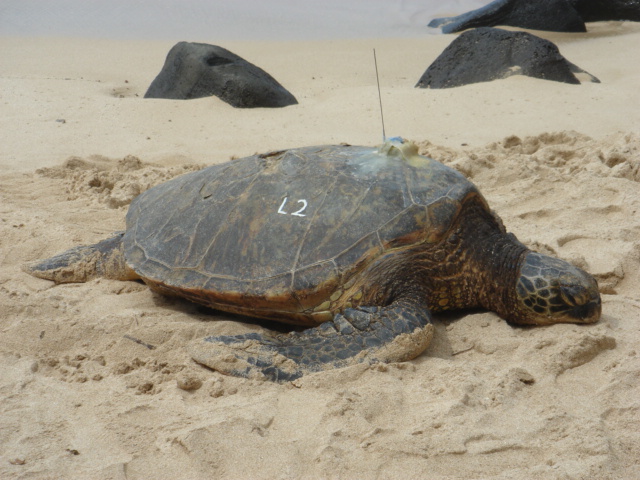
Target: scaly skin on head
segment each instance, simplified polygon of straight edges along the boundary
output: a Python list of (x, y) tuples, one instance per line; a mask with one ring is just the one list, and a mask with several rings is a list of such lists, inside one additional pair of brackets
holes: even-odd
[(565, 322), (570, 323), (594, 323), (599, 319), (601, 312), (601, 301), (596, 280), (592, 276), (580, 269), (562, 260), (532, 252), (528, 252), (525, 256), (520, 271), (520, 276), (516, 285), (516, 294), (519, 305), (524, 318), (522, 323), (530, 323), (541, 324)]
[(486, 309), (494, 311), (511, 323), (529, 325), (545, 325), (557, 323), (595, 323), (601, 316), (601, 302), (597, 281), (589, 274), (565, 261), (529, 250), (511, 234), (506, 233), (503, 226), (481, 208), (471, 207), (460, 221), (459, 234), (468, 243), (462, 250), (468, 250), (471, 254), (467, 275), (471, 290), (478, 292), (477, 303)]
[(565, 261), (528, 250), (521, 245), (514, 237), (506, 235), (501, 239), (494, 239), (490, 248), (493, 261), (492, 275), (495, 277), (486, 281), (503, 291), (483, 296), (483, 306), (498, 313), (501, 317), (512, 323), (528, 325), (545, 325), (557, 323), (593, 323), (599, 320), (601, 312), (601, 300), (596, 280), (589, 274)]

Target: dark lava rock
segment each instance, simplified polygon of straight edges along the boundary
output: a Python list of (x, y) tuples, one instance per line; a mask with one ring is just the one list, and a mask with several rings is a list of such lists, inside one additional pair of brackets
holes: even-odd
[(488, 5), (455, 17), (439, 18), (433, 20), (429, 23), (429, 27), (440, 27), (443, 33), (453, 33), (471, 28), (501, 25), (547, 31), (570, 32), (586, 32), (585, 21), (624, 20), (640, 21), (640, 0), (496, 0)]
[(282, 107), (298, 103), (295, 97), (266, 72), (231, 52), (218, 46), (198, 43), (180, 42), (169, 51), (163, 67), (146, 92), (145, 98), (185, 99), (201, 98), (214, 95), (233, 106), (240, 108), (271, 107)]
[(570, 0), (584, 21), (589, 22), (619, 20), (640, 21), (640, 0)]
[(560, 53), (555, 44), (526, 32), (513, 32), (495, 28), (485, 27), (465, 32), (455, 39), (427, 69), (418, 82), (416, 88), (447, 88), (504, 78), (518, 74), (544, 79), (574, 84), (579, 84), (580, 80), (573, 74), (585, 74), (593, 82), (599, 82), (599, 80), (565, 59)]
[(443, 33), (453, 33), (471, 28), (504, 25), (538, 30), (570, 32), (586, 32), (586, 27), (584, 22), (569, 0), (496, 0), (488, 5), (455, 17), (440, 18), (432, 20), (429, 24), (430, 27), (441, 27)]

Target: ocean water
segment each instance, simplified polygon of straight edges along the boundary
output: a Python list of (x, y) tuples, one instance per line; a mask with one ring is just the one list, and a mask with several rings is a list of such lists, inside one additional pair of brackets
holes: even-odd
[(228, 40), (302, 40), (391, 37), (406, 37), (428, 34), (437, 34), (440, 30), (430, 29), (426, 26), (432, 18), (460, 14), (487, 4), (490, 0), (451, 0), (447, 1), (429, 0), (0, 0), (0, 35), (85, 37), (112, 38), (172, 39), (193, 41), (216, 38)]

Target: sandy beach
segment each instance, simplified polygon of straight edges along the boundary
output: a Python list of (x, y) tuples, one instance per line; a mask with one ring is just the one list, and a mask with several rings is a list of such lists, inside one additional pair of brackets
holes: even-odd
[[(235, 109), (216, 98), (181, 101), (142, 99), (147, 88), (159, 71), (175, 39), (69, 37), (44, 35), (0, 37), (0, 332), (0, 478), (7, 479), (241, 479), (356, 478), (503, 479), (640, 479), (640, 107), (640, 63), (631, 59), (640, 45), (640, 23), (605, 22), (590, 24), (586, 34), (533, 33), (557, 43), (564, 57), (600, 79), (602, 83), (564, 84), (520, 76), (447, 90), (415, 90), (417, 79), (454, 37), (430, 34), (424, 36), (221, 42), (216, 36), (178, 39), (219, 44), (266, 70), (298, 98), (299, 104), (281, 109)], [(103, 280), (57, 286), (23, 273), (21, 265), (80, 244), (93, 243), (122, 228), (128, 204), (142, 190), (181, 173), (258, 152), (317, 144), (377, 145), (382, 139), (372, 48), (376, 48), (387, 135), (401, 135), (419, 144), (421, 152), (459, 170), (477, 185), (510, 231), (529, 247), (570, 261), (597, 276), (603, 299), (603, 316), (598, 324), (518, 328), (485, 311), (461, 312), (437, 317), (434, 341), (424, 354), (410, 362), (379, 366), (364, 365), (310, 375), (284, 385), (226, 376), (197, 365), (187, 355), (185, 344), (206, 335), (239, 334), (269, 326), (203, 310), (186, 302), (157, 296), (141, 283)]]

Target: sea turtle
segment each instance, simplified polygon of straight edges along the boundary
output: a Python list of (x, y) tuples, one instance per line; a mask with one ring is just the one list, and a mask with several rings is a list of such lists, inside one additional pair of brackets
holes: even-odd
[(24, 266), (28, 273), (57, 282), (82, 282), (97, 276), (119, 279), (141, 279), (159, 293), (177, 295), (215, 309), (309, 327), (302, 331), (209, 337), (193, 343), (189, 350), (194, 360), (223, 373), (283, 382), (309, 373), (364, 362), (398, 362), (414, 358), (427, 348), (433, 333), (431, 312), (471, 307), (485, 307), (514, 324), (591, 323), (599, 320), (601, 302), (595, 278), (565, 261), (530, 251), (505, 229), (476, 187), (460, 173), (430, 158), (420, 156), (414, 143), (395, 140), (376, 148), (344, 145), (307, 147), (252, 156), (188, 173), (147, 190), (132, 202), (126, 218), (127, 230), (92, 246), (77, 247), (52, 258)]

